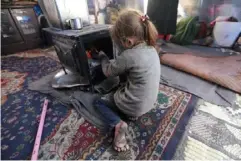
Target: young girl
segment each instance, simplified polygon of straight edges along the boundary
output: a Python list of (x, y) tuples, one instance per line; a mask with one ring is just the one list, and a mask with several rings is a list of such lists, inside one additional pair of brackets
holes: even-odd
[[(160, 78), (160, 62), (158, 54), (154, 47), (157, 36), (156, 28), (147, 16), (138, 11), (129, 9), (122, 12), (119, 16), (111, 31), (111, 34), (113, 41), (119, 48), (123, 50), (121, 54), (113, 61), (109, 61), (108, 57), (102, 52), (99, 53), (103, 72), (107, 77), (125, 74), (127, 76), (127, 80), (124, 86), (120, 87), (114, 94), (114, 102), (117, 107), (117, 109), (127, 116), (137, 118), (152, 109), (157, 98)], [(101, 100), (95, 101), (95, 106), (100, 113), (102, 114), (109, 126), (115, 129), (114, 142), (114, 148), (118, 151), (125, 151), (129, 149), (126, 138), (127, 125), (110, 107), (105, 101)]]

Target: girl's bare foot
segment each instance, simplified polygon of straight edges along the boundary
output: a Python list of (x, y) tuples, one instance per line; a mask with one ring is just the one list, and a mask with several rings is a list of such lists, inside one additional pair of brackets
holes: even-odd
[(129, 149), (129, 144), (128, 146), (126, 137), (127, 129), (128, 125), (125, 122), (121, 121), (115, 126), (114, 146), (114, 149), (118, 151), (118, 152), (125, 151)]

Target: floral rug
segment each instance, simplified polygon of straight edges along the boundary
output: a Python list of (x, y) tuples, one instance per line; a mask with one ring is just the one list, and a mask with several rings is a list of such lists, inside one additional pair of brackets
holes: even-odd
[(39, 154), (38, 158), (42, 160), (53, 159), (57, 160), (62, 159), (116, 159), (120, 160), (129, 159), (172, 159), (178, 143), (185, 129), (185, 127), (196, 105), (198, 98), (192, 95), (160, 84), (158, 98), (155, 108), (134, 122), (128, 122), (128, 141), (130, 145), (130, 150), (125, 152), (118, 153), (112, 149), (112, 134), (101, 134), (98, 129), (86, 121), (83, 117), (79, 117), (75, 110), (70, 107), (65, 107), (52, 98), (42, 94), (27, 89), (28, 84), (60, 68), (58, 61), (51, 50), (43, 50), (39, 49), (4, 57), (2, 57), (1, 70), (1, 90), (2, 94), (1, 99), (1, 119), (2, 123), (1, 130), (1, 156), (3, 160), (30, 159), (37, 130), (43, 102), (46, 97), (50, 100), (45, 121)]

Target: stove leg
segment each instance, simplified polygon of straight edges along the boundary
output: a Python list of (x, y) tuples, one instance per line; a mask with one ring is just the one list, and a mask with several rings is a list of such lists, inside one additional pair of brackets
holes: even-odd
[(64, 66), (62, 64), (62, 68), (67, 76), (67, 73), (68, 75), (67, 71), (66, 71)]

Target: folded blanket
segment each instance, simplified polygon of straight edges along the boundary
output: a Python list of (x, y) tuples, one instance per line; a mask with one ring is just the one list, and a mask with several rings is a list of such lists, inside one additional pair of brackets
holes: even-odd
[(198, 17), (188, 17), (180, 20), (177, 25), (176, 34), (173, 36), (172, 37), (170, 41), (177, 44), (183, 45), (187, 45), (192, 43), (192, 42), (195, 38), (199, 30), (198, 19)]

